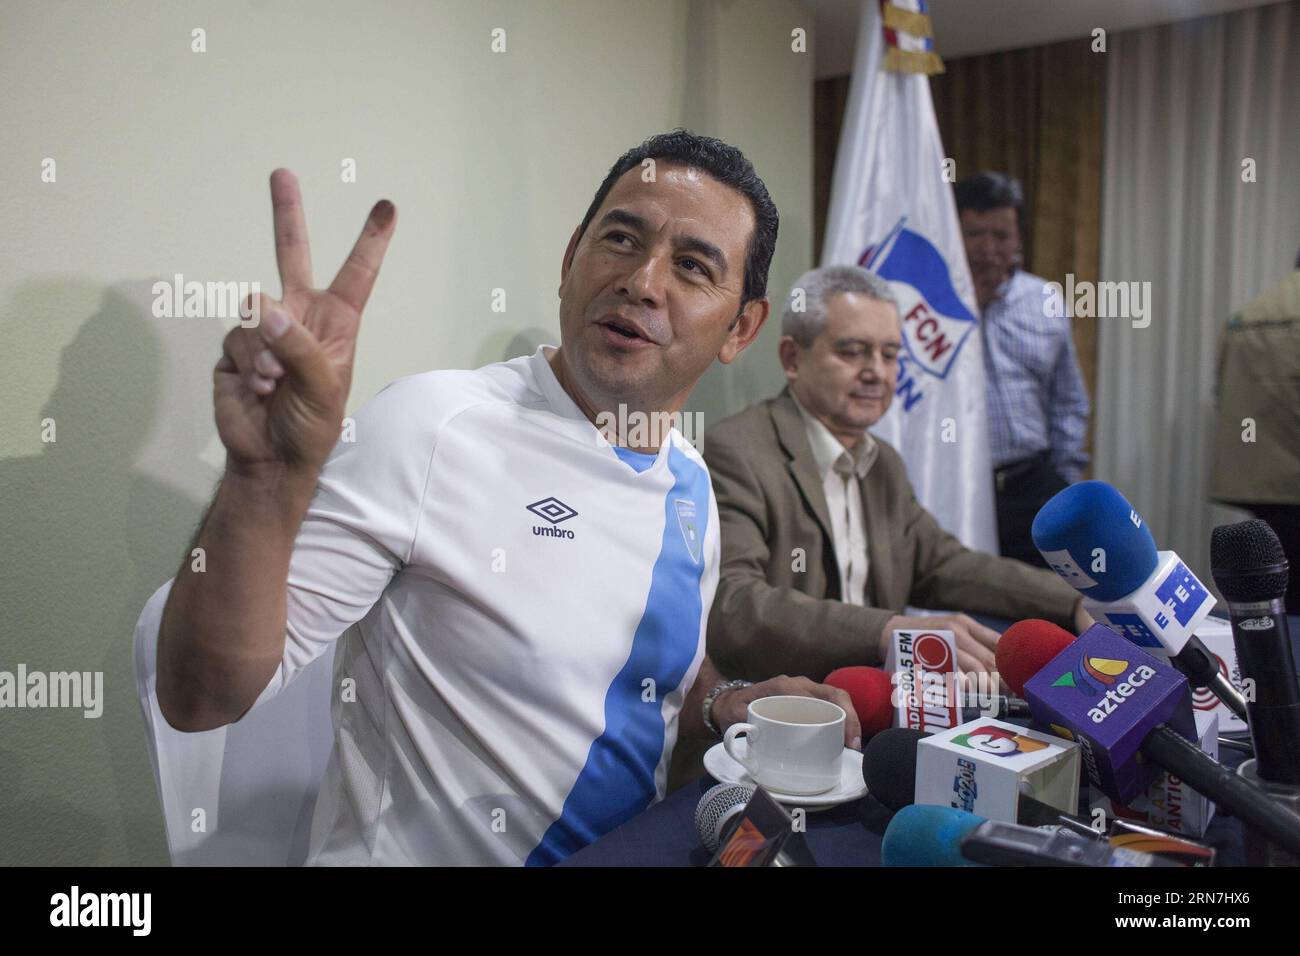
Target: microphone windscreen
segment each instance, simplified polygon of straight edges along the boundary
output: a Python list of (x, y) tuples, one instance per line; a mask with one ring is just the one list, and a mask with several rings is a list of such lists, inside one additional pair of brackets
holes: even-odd
[(1103, 603), (1117, 600), (1133, 592), (1152, 574), (1158, 563), (1158, 552), (1150, 531), (1130, 503), (1112, 486), (1103, 481), (1081, 481), (1060, 491), (1044, 504), (1034, 519), (1031, 528), (1032, 541), (1049, 565), (1068, 583), (1090, 599)]
[(721, 842), (726, 824), (735, 817), (748, 803), (756, 791), (755, 785), (720, 783), (710, 788), (700, 799), (695, 812), (696, 829), (703, 845), (710, 851), (716, 851)]
[(916, 728), (889, 728), (874, 736), (863, 750), (863, 777), (869, 793), (890, 810), (897, 811), (914, 802), (918, 741), (931, 734)]
[(887, 867), (904, 866), (944, 867), (961, 866), (981, 866), (962, 856), (960, 848), (962, 840), (985, 820), (983, 817), (949, 807), (926, 805), (906, 806), (894, 816), (885, 831), (881, 848), (882, 864)]
[(1224, 598), (1235, 603), (1247, 603), (1273, 600), (1285, 594), (1288, 585), (1289, 571), (1284, 551), (1276, 534), (1267, 523), (1258, 518), (1216, 527), (1212, 530), (1211, 553), (1211, 573)]
[(1017, 697), (1024, 697), (1024, 684), (1036, 674), (1050, 661), (1075, 640), (1074, 636), (1054, 623), (1039, 619), (1027, 619), (1011, 625), (1000, 637), (995, 653), (997, 669), (1000, 677)]
[(894, 716), (892, 697), (893, 685), (890, 676), (880, 669), (866, 666), (854, 666), (836, 669), (827, 675), (823, 683), (843, 690), (849, 694), (860, 723), (864, 741), (891, 726)]

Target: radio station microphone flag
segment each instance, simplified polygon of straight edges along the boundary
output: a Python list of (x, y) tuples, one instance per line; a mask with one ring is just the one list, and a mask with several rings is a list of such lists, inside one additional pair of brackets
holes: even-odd
[[(899, 303), (904, 344), (892, 407), (871, 430), (900, 451), (921, 505), (969, 548), (998, 553), (985, 408), (985, 380), (977, 310), (952, 190), (955, 168), (945, 159), (926, 75), (888, 71), (886, 28), (892, 30), (896, 47), (911, 18), (895, 14), (896, 25), (883, 24), (880, 5), (870, 0), (861, 4), (855, 63), (835, 167), (822, 265), (859, 264), (888, 280)], [(895, 0), (891, 5), (925, 15), (921, 0)]]

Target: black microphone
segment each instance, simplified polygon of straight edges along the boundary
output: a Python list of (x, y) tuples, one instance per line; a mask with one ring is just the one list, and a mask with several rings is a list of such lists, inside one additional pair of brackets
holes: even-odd
[(1213, 528), (1211, 547), (1212, 576), (1226, 601), (1243, 681), (1253, 683), (1253, 701), (1248, 697), (1248, 719), (1255, 752), (1255, 772), (1261, 780), (1288, 785), (1300, 785), (1300, 692), (1283, 600), (1288, 584), (1288, 564), (1277, 536), (1265, 521), (1256, 519)]
[(1030, 719), (1032, 714), (1028, 705), (1024, 700), (1013, 696), (999, 694), (989, 696), (987, 708), (979, 706), (966, 706), (962, 708), (963, 721), (967, 722), (981, 717), (1004, 720), (1013, 719)]
[[(1255, 757), (1238, 766), (1239, 776), (1258, 785), (1285, 806), (1300, 812), (1300, 694), (1283, 598), (1288, 585), (1289, 567), (1277, 536), (1265, 522), (1257, 519), (1215, 528), (1212, 533), (1211, 560), (1213, 576), (1228, 605), (1231, 627), (1244, 685), (1252, 691), (1246, 708)], [(1293, 847), (1289, 856), (1249, 831), (1246, 844), (1247, 861), (1252, 864), (1295, 865), (1300, 858)]]

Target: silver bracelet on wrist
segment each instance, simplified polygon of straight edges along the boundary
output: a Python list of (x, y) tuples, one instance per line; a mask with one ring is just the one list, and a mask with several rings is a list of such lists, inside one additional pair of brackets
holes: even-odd
[(702, 707), (703, 720), (706, 727), (713, 735), (720, 738), (722, 734), (712, 720), (712, 710), (716, 698), (725, 691), (742, 687), (751, 686), (753, 682), (741, 679), (718, 682), (710, 691), (703, 702)]

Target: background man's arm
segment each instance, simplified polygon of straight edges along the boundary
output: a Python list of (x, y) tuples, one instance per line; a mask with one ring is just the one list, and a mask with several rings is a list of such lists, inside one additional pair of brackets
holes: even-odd
[(1077, 359), (1067, 318), (1057, 364), (1050, 379), (1047, 413), (1052, 464), (1063, 480), (1072, 483), (1079, 480), (1090, 459), (1084, 448), (1090, 405), (1087, 391)]

